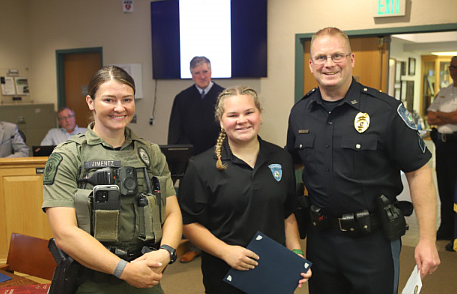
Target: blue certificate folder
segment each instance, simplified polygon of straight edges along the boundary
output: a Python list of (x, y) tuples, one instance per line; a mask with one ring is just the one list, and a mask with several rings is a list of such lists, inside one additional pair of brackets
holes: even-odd
[(0, 274), (0, 283), (3, 282), (7, 281), (12, 279), (12, 278), (8, 276), (1, 273)]
[(302, 278), (300, 273), (306, 273), (312, 265), (312, 263), (296, 254), (267, 236), (258, 231), (247, 247), (247, 248), (254, 252), (259, 256), (258, 265), (254, 269), (246, 271), (241, 271), (231, 268), (226, 275), (223, 280), (227, 283), (249, 294), (275, 294), (279, 293), (284, 294), (293, 294), (298, 285), (298, 281)]

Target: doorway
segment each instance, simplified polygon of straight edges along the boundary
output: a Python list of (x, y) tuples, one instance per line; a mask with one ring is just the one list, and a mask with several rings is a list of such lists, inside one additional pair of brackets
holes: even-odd
[(64, 50), (56, 50), (57, 65), (58, 108), (65, 107), (70, 107), (75, 111), (76, 117), (76, 122), (79, 127), (87, 127), (91, 117), (91, 113), (85, 101), (85, 97), (87, 94), (89, 81), (92, 76), (102, 65), (102, 47), (95, 48), (87, 48)]

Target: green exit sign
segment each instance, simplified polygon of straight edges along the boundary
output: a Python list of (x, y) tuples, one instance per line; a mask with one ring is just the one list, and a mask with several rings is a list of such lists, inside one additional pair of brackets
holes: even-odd
[(384, 17), (403, 16), (407, 13), (405, 13), (406, 0), (375, 0), (374, 17)]

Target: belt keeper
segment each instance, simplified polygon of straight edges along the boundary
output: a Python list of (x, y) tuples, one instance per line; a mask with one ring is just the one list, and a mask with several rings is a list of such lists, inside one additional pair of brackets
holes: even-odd
[(120, 259), (113, 273), (114, 276), (120, 279), (121, 276), (128, 262), (122, 259)]

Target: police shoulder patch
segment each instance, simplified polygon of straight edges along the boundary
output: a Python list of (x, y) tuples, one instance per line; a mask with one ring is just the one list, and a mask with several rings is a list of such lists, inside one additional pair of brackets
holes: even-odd
[(425, 143), (421, 136), (420, 135), (418, 131), (418, 137), (419, 143), (418, 141), (419, 145), (420, 149), (421, 149), (422, 153), (426, 153), (425, 152), (427, 148)]
[(59, 153), (53, 152), (49, 157), (47, 162), (45, 168), (43, 176), (43, 185), (52, 185), (54, 182), (58, 167), (63, 159), (62, 155)]
[(269, 167), (272, 173), (275, 180), (279, 182), (281, 180), (282, 176), (282, 168), (281, 164), (271, 164), (267, 167)]
[(149, 156), (147, 152), (143, 147), (139, 147), (138, 150), (138, 154), (140, 158), (146, 166), (149, 166), (151, 164)]
[(403, 103), (400, 103), (397, 109), (397, 112), (408, 127), (414, 130), (417, 130), (417, 127), (411, 114), (404, 106)]

